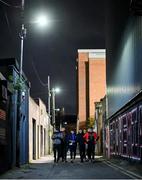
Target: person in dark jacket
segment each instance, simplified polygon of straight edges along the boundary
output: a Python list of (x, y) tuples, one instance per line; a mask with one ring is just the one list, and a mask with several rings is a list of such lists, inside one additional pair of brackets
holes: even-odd
[(93, 162), (95, 162), (95, 148), (96, 144), (99, 139), (99, 137), (96, 132), (94, 128), (92, 131), (93, 131), (94, 140), (94, 144), (93, 148), (92, 155)]
[(67, 158), (68, 144), (68, 135), (64, 127), (62, 130), (63, 137), (61, 145), (61, 150), (62, 162), (65, 162), (63, 161), (67, 162)]
[(57, 163), (58, 163), (59, 160), (61, 156), (61, 145), (63, 137), (62, 133), (58, 130), (55, 129), (52, 137), (53, 142), (53, 146), (54, 158), (54, 162)]
[(71, 161), (73, 164), (73, 159), (75, 159), (76, 155), (76, 145), (77, 147), (76, 140), (76, 135), (74, 131), (71, 131), (71, 132), (68, 137), (69, 137), (68, 140), (69, 140), (69, 144), (70, 154)]
[(79, 130), (79, 133), (77, 135), (77, 144), (78, 142), (80, 156), (81, 161), (82, 163), (85, 158), (85, 139), (83, 138), (83, 134), (84, 135), (82, 130)]

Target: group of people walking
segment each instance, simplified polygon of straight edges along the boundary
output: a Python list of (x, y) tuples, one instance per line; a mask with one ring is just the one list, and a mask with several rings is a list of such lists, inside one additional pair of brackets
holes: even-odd
[(67, 133), (65, 129), (61, 130), (63, 131), (56, 130), (55, 129), (52, 137), (53, 143), (54, 161), (56, 163), (58, 163), (60, 159), (64, 162), (67, 162), (67, 155), (68, 149), (70, 152), (70, 159), (73, 164), (74, 159), (75, 161), (77, 148), (78, 146), (80, 157), (81, 162), (88, 161), (94, 162), (95, 158), (95, 145), (99, 137), (98, 138), (97, 134), (93, 128), (89, 128), (87, 131), (79, 129), (79, 131), (77, 135), (72, 129), (70, 133)]

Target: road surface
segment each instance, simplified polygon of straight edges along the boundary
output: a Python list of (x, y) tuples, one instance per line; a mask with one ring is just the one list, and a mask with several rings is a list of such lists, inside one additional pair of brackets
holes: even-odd
[(1, 176), (0, 177), (2, 179), (7, 179), (11, 178), (16, 179), (131, 179), (132, 177), (125, 174), (117, 169), (113, 168), (109, 166), (102, 160), (97, 159), (95, 163), (87, 162), (81, 163), (78, 157), (74, 162), (75, 163), (71, 163), (69, 159), (68, 162), (60, 162), (57, 164), (53, 163), (53, 158), (52, 156), (44, 157), (38, 160), (33, 161), (30, 165), (27, 165), (19, 169), (20, 168), (16, 168), (14, 169), (9, 171)]

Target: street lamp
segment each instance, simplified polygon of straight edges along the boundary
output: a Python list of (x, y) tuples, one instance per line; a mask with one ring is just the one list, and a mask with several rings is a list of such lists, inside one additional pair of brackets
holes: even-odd
[[(20, 36), (21, 40), (21, 48), (20, 63), (20, 77), (22, 76), (23, 66), (23, 57), (24, 51), (23, 53), (24, 45), (24, 40), (26, 36), (27, 32), (27, 29), (25, 28), (24, 19), (24, 12), (25, 0), (22, 0), (21, 13), (21, 15), (22, 23)], [(49, 20), (46, 15), (47, 14), (40, 13), (42, 14), (38, 14), (35, 20), (36, 21), (32, 21), (31, 24), (33, 23), (38, 25), (42, 27), (44, 27), (48, 25), (50, 21)]]
[[(22, 20), (21, 31), (20, 35), (21, 43), (21, 47), (20, 58), (20, 62), (19, 77), (19, 81), (22, 85), (22, 79), (23, 67), (23, 63), (24, 47), (24, 39), (26, 38), (27, 30), (25, 27), (24, 20), (24, 14), (25, 0), (22, 0), (21, 9), (21, 22)], [(49, 21), (48, 22), (47, 16), (44, 15), (46, 14), (39, 14), (37, 17), (36, 21), (33, 22), (37, 24), (38, 24), (43, 27), (44, 26), (46, 26), (47, 25)], [(20, 119), (20, 113), (21, 99), (21, 95), (22, 93), (20, 89), (19, 88), (18, 95), (18, 99), (19, 103), (18, 101), (19, 106), (18, 110), (19, 118), (17, 119)]]
[[(25, 0), (22, 0), (21, 5), (21, 22), (22, 20), (21, 27), (21, 31), (20, 35), (21, 43), (20, 62), (19, 75), (19, 81), (21, 85), (22, 83), (23, 66), (24, 45), (24, 40), (26, 36), (27, 31), (25, 27), (24, 20), (24, 14)], [(17, 116), (17, 125), (16, 130), (17, 128), (16, 140), (17, 144), (16, 145), (16, 154), (17, 152), (16, 158), (17, 156), (16, 163), (16, 164), (19, 168), (20, 164), (20, 129), (21, 113), (22, 96), (22, 92), (21, 88), (19, 88), (18, 93), (18, 104), (17, 111), (18, 109)], [(39, 20), (34, 23), (39, 23), (40, 25), (45, 26), (46, 24), (46, 20), (47, 20), (45, 16), (41, 15), (38, 19)]]
[(53, 90), (57, 93), (61, 92), (60, 91), (60, 88), (58, 87), (57, 87)]
[(37, 24), (41, 27), (43, 27), (48, 26), (50, 22), (46, 15), (47, 14), (42, 14), (44, 13), (40, 14), (36, 17), (35, 21), (32, 22), (36, 24)]

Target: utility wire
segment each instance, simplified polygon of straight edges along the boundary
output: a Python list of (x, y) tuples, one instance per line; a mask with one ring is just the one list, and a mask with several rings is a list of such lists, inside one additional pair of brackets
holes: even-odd
[(41, 79), (37, 70), (33, 61), (32, 59), (32, 66), (37, 77), (41, 85), (44, 87), (46, 86), (47, 88), (48, 84), (49, 83), (44, 83)]
[(31, 94), (35, 96), (42, 95), (47, 95), (47, 92), (39, 91), (41, 92), (35, 92)]
[(17, 8), (21, 8), (21, 6), (14, 6), (2, 0), (0, 0), (0, 2), (9, 7)]
[(15, 42), (14, 42), (12, 30), (9, 19), (7, 12), (4, 6), (3, 5), (2, 10), (4, 14), (4, 16), (6, 23), (9, 33), (13, 46), (13, 49), (15, 53), (15, 48), (14, 48), (15, 46)]
[(14, 37), (12, 35), (12, 31), (10, 25), (9, 19), (6, 11), (4, 7), (3, 12), (4, 10), (4, 14), (8, 28), (11, 38)]

